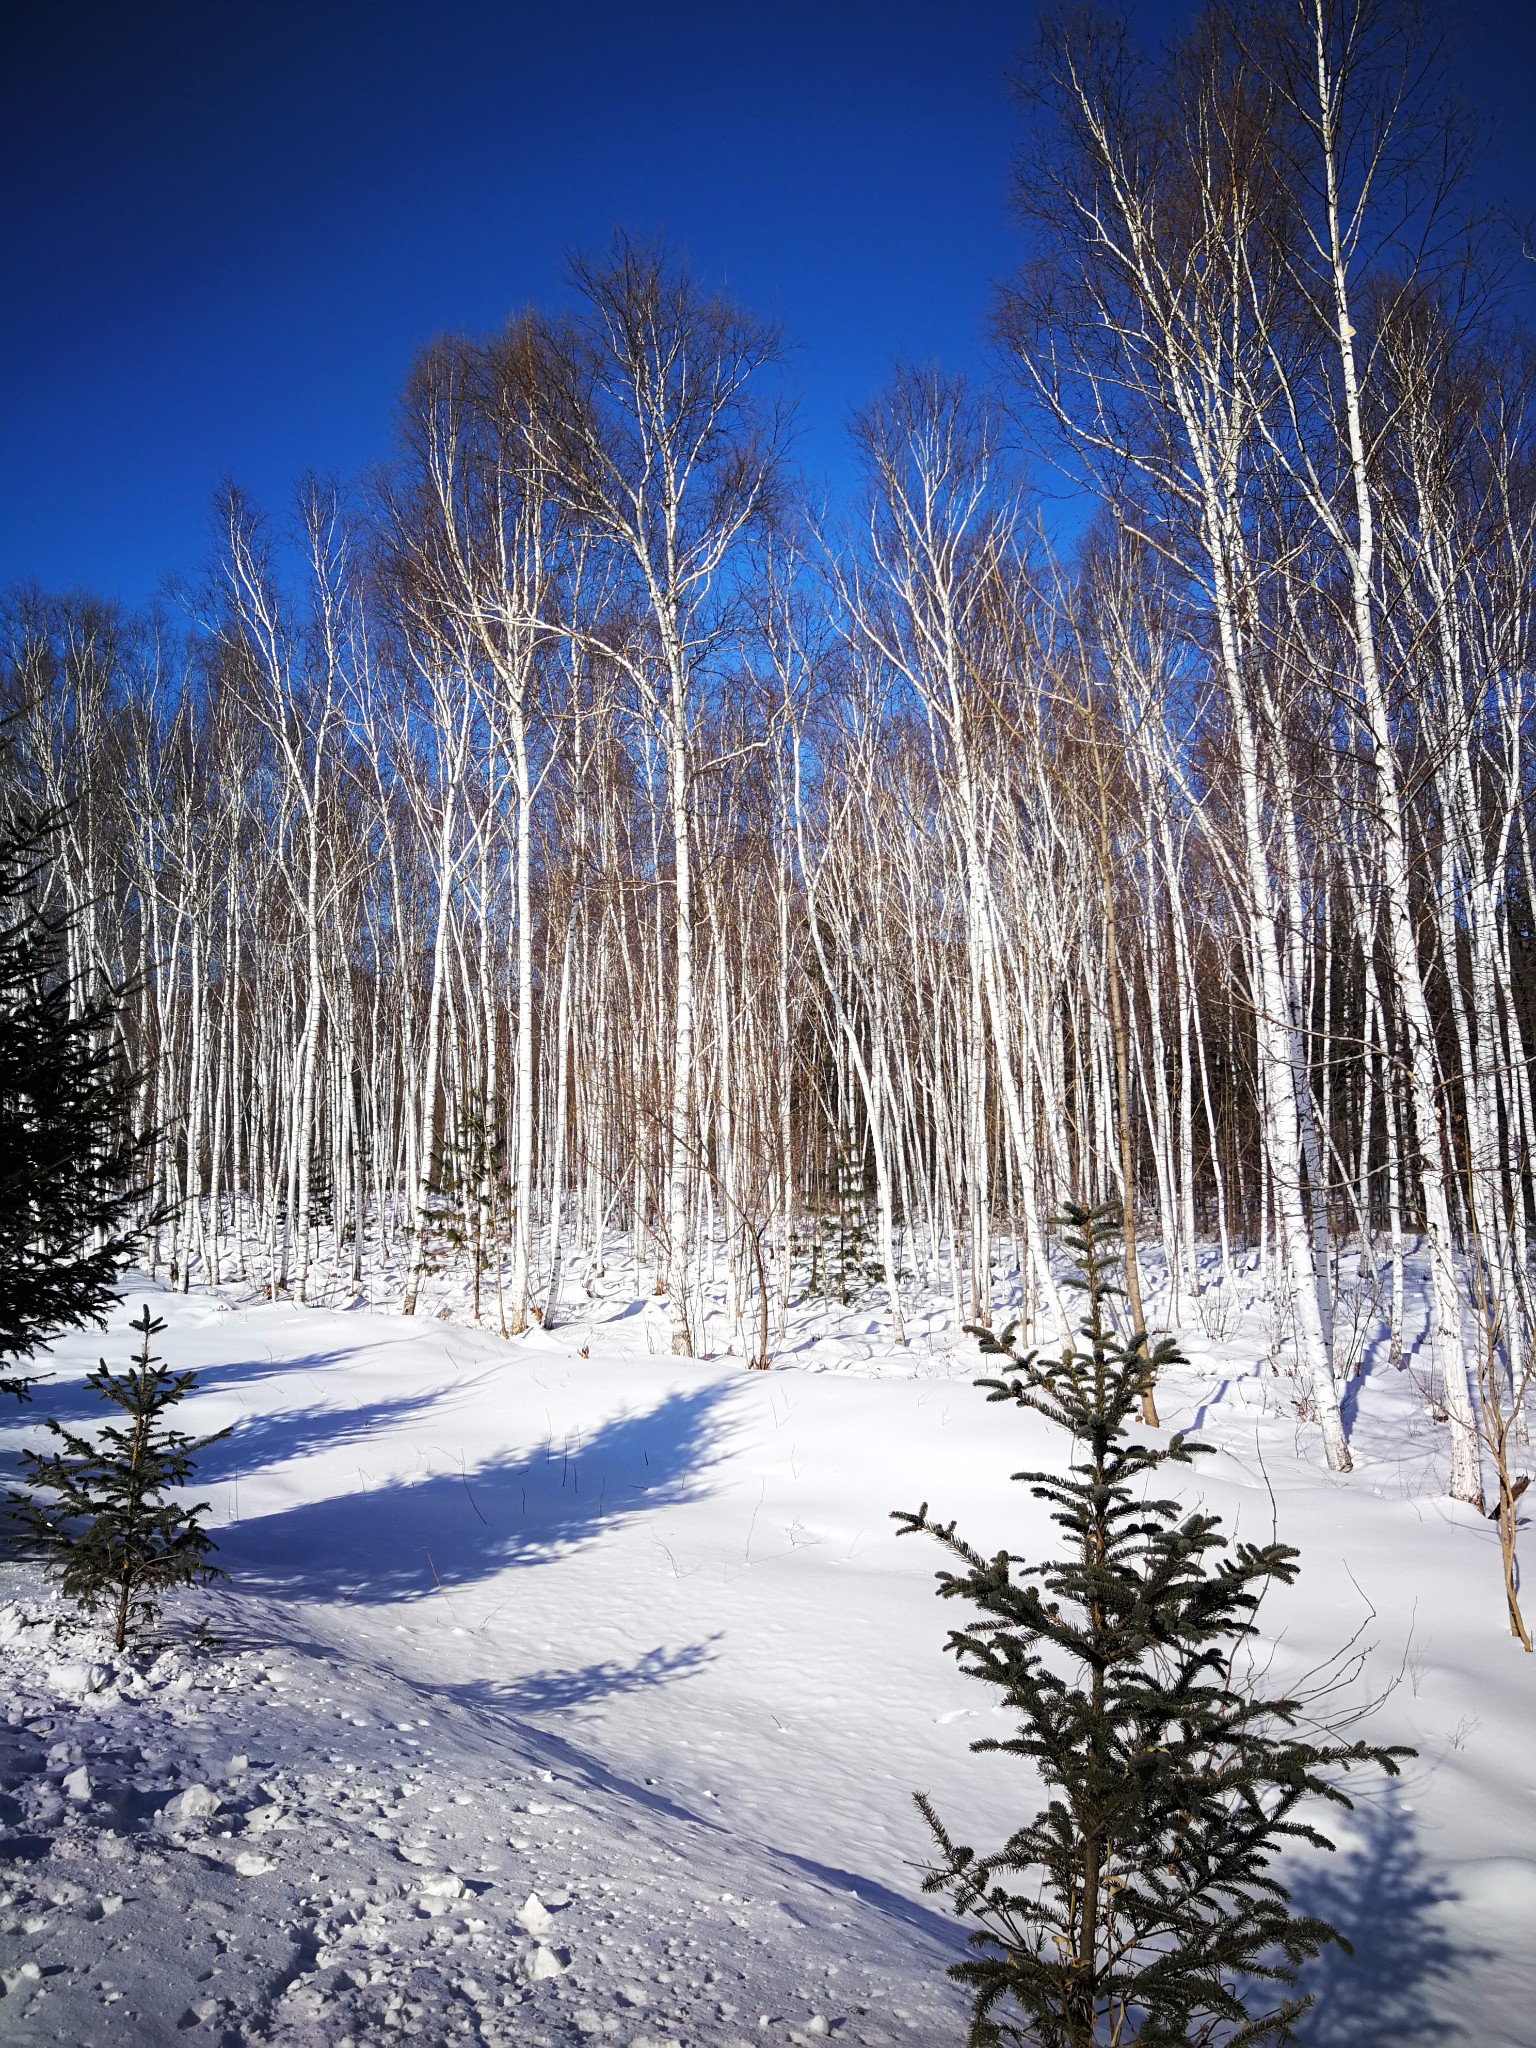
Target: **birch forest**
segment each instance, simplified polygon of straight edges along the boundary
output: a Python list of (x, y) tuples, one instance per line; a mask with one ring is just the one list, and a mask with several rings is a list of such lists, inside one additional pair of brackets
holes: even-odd
[(991, 383), (904, 366), (850, 426), (858, 483), (830, 502), (799, 475), (785, 338), (662, 244), (622, 239), (496, 333), (434, 340), (404, 377), (393, 459), (356, 482), (305, 479), (290, 514), (220, 491), (207, 563), (153, 614), (17, 588), (3, 608), (5, 800), (58, 817), (50, 890), (82, 980), (122, 991), (115, 1027), (154, 1152), (147, 1256), (179, 1286), (240, 1278), (271, 1294), (435, 1313), (450, 1277), (494, 1331), (553, 1323), (603, 1262), (624, 1259), (667, 1305), (673, 1349), (770, 1365), (808, 1292), (864, 1304), (900, 1344), (935, 1297), (966, 1322), (1046, 1329), (1060, 1306), (1048, 1225), (1068, 1198), (1118, 1206), (1130, 1320), (1219, 1333), (1240, 1289), (1262, 1291), (1318, 1457), (1346, 1472), (1348, 1385), (1372, 1328), (1403, 1354), (1416, 1272), (1429, 1295), (1429, 1335), (1411, 1361), (1467, 1502), (1522, 1434), (1536, 1316), (1533, 614), (1536, 515), (1531, 344), (1514, 315), (1523, 255), (1471, 212), (1465, 132), (1410, 18), (1367, 0), (1214, 8), (1160, 55), (1088, 15), (1048, 32), (1020, 72), (1019, 267), (996, 287)]

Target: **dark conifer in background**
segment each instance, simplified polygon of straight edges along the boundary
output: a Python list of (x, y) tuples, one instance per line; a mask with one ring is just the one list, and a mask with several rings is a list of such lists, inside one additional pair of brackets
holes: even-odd
[[(0, 824), (0, 1364), (31, 1357), (54, 1333), (101, 1320), (137, 1238), (129, 1220), (141, 1199), (144, 1140), (132, 1136), (126, 1078), (112, 1042), (113, 996), (86, 991), (68, 969), (66, 922), (46, 915), (40, 903), (52, 822), (35, 820)], [(0, 1372), (0, 1391), (27, 1398), (31, 1377)]]
[(89, 1614), (107, 1606), (112, 1611), (115, 1647), (123, 1649), (129, 1633), (154, 1617), (165, 1592), (225, 1576), (207, 1560), (214, 1543), (198, 1523), (209, 1503), (184, 1508), (166, 1497), (166, 1489), (188, 1484), (196, 1455), (229, 1431), (197, 1440), (164, 1425), (164, 1418), (196, 1385), (195, 1371), (171, 1372), (150, 1351), (150, 1340), (166, 1326), (146, 1306), (130, 1327), (142, 1337), (140, 1352), (129, 1372), (114, 1375), (103, 1360), (85, 1384), (121, 1413), (122, 1421), (104, 1424), (95, 1443), (49, 1418), (46, 1427), (64, 1448), (56, 1453), (22, 1452), (22, 1463), (34, 1492), (14, 1494), (17, 1516), (64, 1592)]
[(1309, 2001), (1292, 1995), (1298, 1966), (1340, 1935), (1323, 1920), (1295, 1915), (1272, 1863), (1288, 1842), (1332, 1846), (1296, 1810), (1310, 1796), (1349, 1806), (1335, 1774), (1366, 1762), (1395, 1773), (1404, 1749), (1301, 1739), (1302, 1701), (1261, 1695), (1242, 1658), (1264, 1588), (1295, 1579), (1298, 1553), (1281, 1543), (1228, 1545), (1216, 1517), (1142, 1494), (1161, 1465), (1187, 1465), (1208, 1447), (1178, 1435), (1161, 1448), (1128, 1437), (1144, 1390), (1163, 1367), (1182, 1362), (1173, 1344), (1116, 1337), (1107, 1310), (1118, 1212), (1072, 1206), (1064, 1219), (1087, 1306), (1082, 1349), (1069, 1342), (1059, 1357), (1014, 1351), (1011, 1338), (977, 1330), (984, 1351), (1007, 1359), (1006, 1377), (979, 1381), (991, 1400), (1028, 1408), (1070, 1434), (1079, 1454), (1069, 1473), (1017, 1472), (1068, 1539), (1063, 1555), (1035, 1566), (1006, 1551), (989, 1560), (922, 1508), (894, 1519), (935, 1536), (961, 1564), (939, 1574), (941, 1595), (969, 1602), (978, 1618), (948, 1637), (962, 1670), (997, 1688), (1019, 1723), (1015, 1735), (973, 1743), (1027, 1761), (1044, 1784), (1044, 1806), (999, 1848), (981, 1855), (952, 1839), (925, 1794), (917, 1799), (941, 1851), (925, 1887), (950, 1894), (956, 1914), (975, 1920), (970, 1955), (951, 1971), (973, 1993), (972, 2043), (1025, 2042), (1041, 2047), (1233, 2048), (1285, 2040)]

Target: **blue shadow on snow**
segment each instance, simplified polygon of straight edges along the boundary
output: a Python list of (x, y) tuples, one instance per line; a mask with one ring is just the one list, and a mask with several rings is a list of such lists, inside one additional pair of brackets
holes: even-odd
[[(370, 1484), (363, 1473), (356, 1491), (238, 1522), (218, 1532), (221, 1563), (241, 1587), (284, 1597), (383, 1603), (465, 1586), (509, 1566), (539, 1564), (592, 1539), (611, 1521), (697, 1497), (700, 1472), (716, 1452), (719, 1436), (716, 1410), (730, 1389), (719, 1382), (671, 1395), (647, 1414), (614, 1418), (569, 1452), (548, 1443), (530, 1452), (463, 1469), (440, 1452), (444, 1466), (428, 1475)], [(346, 1411), (336, 1411), (329, 1426), (346, 1429)], [(324, 1412), (313, 1419), (317, 1440), (328, 1424)]]
[(1303, 1971), (1301, 1988), (1317, 2001), (1296, 2029), (1296, 2048), (1429, 2048), (1467, 2038), (1461, 2019), (1441, 2018), (1427, 2008), (1432, 1991), (1476, 1983), (1486, 1953), (1455, 1942), (1441, 1923), (1438, 1909), (1456, 1896), (1427, 1864), (1417, 1841), (1413, 1821), (1390, 1784), (1380, 1801), (1356, 1803), (1356, 1820), (1366, 1837), (1359, 1849), (1322, 1860), (1292, 1882), (1292, 1908), (1327, 1920), (1351, 1943), (1352, 1955), (1331, 1944)]
[[(52, 1377), (47, 1352), (42, 1352), (34, 1362), (21, 1362), (23, 1372), (35, 1371), (42, 1377), (26, 1403), (11, 1406), (2, 1421), (9, 1427), (39, 1426), (50, 1417), (70, 1427), (116, 1418), (116, 1412), (90, 1389), (84, 1376)], [(339, 1349), (280, 1361), (236, 1360), (208, 1367), (197, 1367), (196, 1397), (211, 1391), (235, 1390), (258, 1381), (289, 1375), (313, 1374), (335, 1363), (357, 1363), (357, 1352)], [(98, 1353), (116, 1374), (125, 1371), (134, 1361), (138, 1340), (125, 1345), (116, 1341), (124, 1333), (114, 1332), (104, 1335)], [(191, 1424), (182, 1418), (177, 1425), (191, 1430)], [(189, 1411), (183, 1408), (179, 1416), (184, 1419)]]
[(430, 1407), (441, 1395), (440, 1387), (425, 1392), (362, 1404), (278, 1412), (238, 1420), (230, 1434), (197, 1457), (193, 1488), (203, 1488), (239, 1477), (249, 1477), (262, 1469), (319, 1450), (359, 1443), (381, 1428), (388, 1428)]
[(512, 1713), (555, 1712), (654, 1689), (699, 1673), (713, 1661), (713, 1646), (721, 1639), (718, 1633), (703, 1643), (692, 1643), (673, 1651), (657, 1645), (626, 1666), (612, 1659), (579, 1667), (543, 1670), (505, 1681), (493, 1681), (455, 1690), (455, 1698), (472, 1700), (480, 1711), (489, 1704)]

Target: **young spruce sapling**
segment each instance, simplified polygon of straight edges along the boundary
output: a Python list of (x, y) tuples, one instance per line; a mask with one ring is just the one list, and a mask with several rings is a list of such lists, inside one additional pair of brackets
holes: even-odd
[(1051, 1357), (977, 1330), (984, 1352), (1006, 1359), (1003, 1377), (979, 1380), (991, 1400), (1027, 1408), (1069, 1434), (1079, 1455), (1067, 1473), (1017, 1472), (1067, 1539), (1061, 1556), (1033, 1566), (1005, 1551), (988, 1560), (923, 1507), (894, 1519), (935, 1537), (960, 1564), (939, 1574), (941, 1595), (969, 1603), (977, 1617), (948, 1637), (962, 1670), (996, 1688), (1017, 1732), (972, 1744), (1029, 1763), (1043, 1786), (1041, 1807), (998, 1848), (981, 1855), (951, 1837), (925, 1794), (917, 1798), (940, 1851), (925, 1888), (949, 1894), (956, 1914), (974, 1921), (969, 1954), (951, 1972), (973, 1994), (971, 2044), (1030, 2043), (1036, 2048), (1238, 2048), (1285, 2040), (1309, 2001), (1293, 1994), (1298, 1967), (1340, 1936), (1325, 1920), (1294, 1913), (1273, 1861), (1289, 1843), (1332, 1846), (1298, 1811), (1309, 1797), (1349, 1806), (1337, 1773), (1367, 1763), (1395, 1774), (1405, 1748), (1303, 1739), (1303, 1700), (1263, 1694), (1243, 1655), (1265, 1587), (1295, 1579), (1298, 1553), (1285, 1544), (1228, 1543), (1215, 1516), (1145, 1492), (1163, 1465), (1187, 1466), (1208, 1447), (1179, 1434), (1160, 1447), (1130, 1436), (1144, 1390), (1163, 1367), (1182, 1362), (1172, 1342), (1116, 1336), (1108, 1310), (1115, 1211), (1070, 1206), (1065, 1219), (1086, 1309), (1082, 1338)]
[(187, 1485), (197, 1454), (230, 1433), (226, 1430), (198, 1441), (166, 1425), (164, 1418), (196, 1385), (195, 1371), (172, 1372), (150, 1352), (151, 1339), (166, 1327), (146, 1306), (130, 1327), (142, 1338), (139, 1354), (127, 1373), (114, 1374), (103, 1359), (85, 1383), (123, 1418), (103, 1425), (95, 1443), (50, 1418), (45, 1425), (64, 1448), (52, 1454), (24, 1451), (22, 1461), (33, 1491), (15, 1494), (18, 1518), (66, 1594), (88, 1613), (107, 1607), (112, 1611), (115, 1647), (122, 1650), (131, 1631), (154, 1618), (166, 1591), (226, 1576), (207, 1560), (215, 1545), (198, 1520), (209, 1510), (207, 1501), (187, 1508), (166, 1497), (167, 1489)]

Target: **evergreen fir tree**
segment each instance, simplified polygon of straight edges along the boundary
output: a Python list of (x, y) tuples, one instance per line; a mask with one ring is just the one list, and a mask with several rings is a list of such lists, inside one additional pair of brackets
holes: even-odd
[(845, 1136), (839, 1146), (835, 1187), (839, 1242), (839, 1302), (846, 1306), (872, 1282), (884, 1278), (884, 1265), (875, 1254), (863, 1151), (855, 1149), (851, 1136)]
[[(812, 1257), (808, 1291), (847, 1306), (871, 1284), (883, 1281), (885, 1269), (875, 1247), (865, 1163), (850, 1134), (839, 1138), (830, 1171), (830, 1194), (812, 1208)], [(836, 1247), (835, 1260), (829, 1248), (823, 1268), (823, 1223), (825, 1218), (835, 1226)]]
[[(429, 1216), (426, 1268), (430, 1271), (459, 1269), (467, 1260), (472, 1284), (472, 1309), (476, 1322), (480, 1320), (482, 1281), (500, 1254), (497, 1195), (504, 1175), (504, 1146), (482, 1089), (459, 1113), (457, 1129), (444, 1137), (439, 1148), (433, 1203)], [(481, 1196), (483, 1189), (491, 1197), (482, 1214)]]
[(1283, 2042), (1310, 2001), (1293, 1996), (1297, 1967), (1340, 1936), (1323, 1920), (1294, 1914), (1272, 1863), (1287, 1842), (1332, 1846), (1297, 1811), (1309, 1796), (1348, 1806), (1336, 1773), (1367, 1762), (1395, 1773), (1404, 1749), (1305, 1740), (1296, 1732), (1304, 1702), (1262, 1695), (1243, 1675), (1241, 1652), (1265, 1587), (1295, 1579), (1298, 1553), (1281, 1543), (1228, 1545), (1216, 1517), (1142, 1494), (1161, 1465), (1188, 1465), (1207, 1447), (1180, 1435), (1159, 1448), (1128, 1436), (1144, 1389), (1162, 1367), (1182, 1361), (1170, 1340), (1150, 1349), (1143, 1332), (1120, 1340), (1108, 1316), (1115, 1211), (1070, 1207), (1066, 1219), (1087, 1309), (1081, 1346), (1050, 1357), (976, 1330), (984, 1351), (1007, 1358), (1007, 1377), (979, 1381), (991, 1401), (1017, 1403), (1069, 1433), (1081, 1455), (1068, 1474), (1018, 1472), (1069, 1540), (1064, 1555), (1035, 1566), (1005, 1551), (988, 1560), (923, 1508), (894, 1519), (938, 1538), (961, 1566), (939, 1574), (941, 1595), (968, 1601), (979, 1617), (948, 1637), (962, 1670), (995, 1687), (1018, 1720), (1017, 1733), (972, 1744), (1029, 1762), (1045, 1785), (1044, 1806), (999, 1848), (983, 1855), (952, 1839), (925, 1794), (917, 1799), (940, 1850), (925, 1883), (975, 1922), (970, 1955), (951, 1971), (973, 1993), (972, 2045), (1024, 2041), (1038, 2048), (1187, 2048)]
[(112, 1609), (115, 1647), (122, 1649), (131, 1630), (155, 1617), (161, 1596), (173, 1588), (208, 1582), (225, 1575), (207, 1560), (214, 1543), (198, 1523), (209, 1503), (186, 1508), (165, 1497), (165, 1489), (188, 1484), (197, 1454), (230, 1432), (195, 1440), (163, 1425), (163, 1418), (196, 1385), (195, 1371), (171, 1372), (150, 1351), (150, 1340), (166, 1326), (145, 1307), (131, 1327), (143, 1341), (131, 1370), (115, 1375), (103, 1359), (85, 1383), (124, 1416), (122, 1423), (105, 1423), (95, 1443), (50, 1419), (46, 1426), (64, 1447), (57, 1453), (22, 1452), (26, 1476), (39, 1492), (14, 1494), (19, 1519), (65, 1591), (85, 1612)]
[[(59, 1330), (99, 1321), (114, 1296), (114, 1281), (137, 1241), (127, 1221), (142, 1195), (141, 1162), (146, 1143), (131, 1134), (127, 1082), (111, 1042), (112, 997), (83, 990), (67, 968), (67, 923), (45, 915), (38, 902), (52, 820), (0, 826), (0, 1362), (27, 1358)], [(27, 1398), (34, 1378), (0, 1373), (0, 1391)]]

